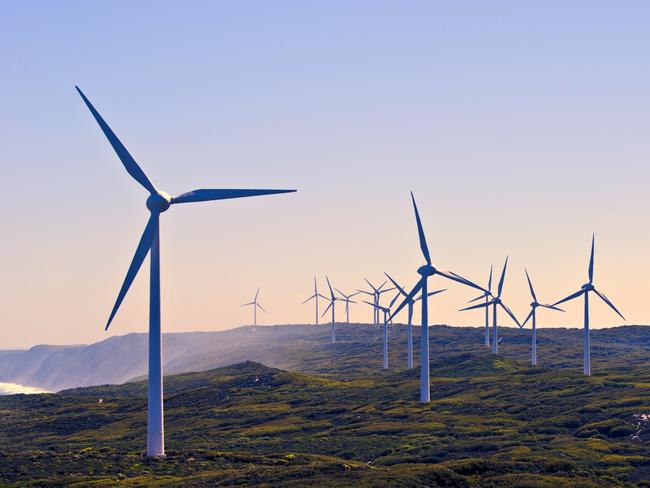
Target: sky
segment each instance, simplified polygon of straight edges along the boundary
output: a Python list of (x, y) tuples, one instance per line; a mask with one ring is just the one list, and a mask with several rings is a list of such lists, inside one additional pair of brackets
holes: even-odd
[[(155, 184), (172, 195), (198, 188), (297, 188), (294, 194), (176, 206), (161, 216), (162, 331), (219, 330), (251, 323), (252, 311), (242, 307), (260, 286), (260, 324), (313, 322), (314, 308), (301, 302), (312, 293), (314, 275), (325, 292), (325, 275), (345, 293), (364, 286), (363, 277), (377, 283), (387, 271), (407, 287), (415, 284), (422, 261), (409, 194), (415, 192), (435, 266), (486, 284), (490, 264), (499, 272), (506, 255), (511, 257), (502, 298), (520, 318), (528, 314), (530, 299), (523, 269), (528, 268), (541, 301), (555, 302), (585, 283), (591, 234), (596, 233), (595, 285), (611, 298), (631, 324), (648, 324), (649, 229), (650, 127), (649, 3), (640, 1), (292, 1), (202, 2), (128, 1), (14, 1), (0, 2), (0, 130), (3, 237), (0, 241), (0, 348), (20, 348), (38, 344), (87, 343), (148, 328), (148, 271), (146, 262), (108, 332), (103, 329), (148, 216), (145, 191), (128, 175), (73, 87), (78, 83)], [(482, 312), (457, 312), (475, 292), (434, 277), (429, 287), (450, 289), (430, 302), (430, 323), (482, 325)], [(581, 327), (582, 305), (578, 301), (567, 304), (565, 312), (540, 313), (538, 327)], [(592, 304), (592, 327), (619, 326), (624, 322), (601, 303)], [(370, 322), (372, 309), (363, 303), (352, 306), (351, 320)]]

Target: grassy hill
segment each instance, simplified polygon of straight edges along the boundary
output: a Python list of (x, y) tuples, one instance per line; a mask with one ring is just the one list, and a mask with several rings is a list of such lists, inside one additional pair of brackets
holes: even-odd
[[(266, 327), (242, 327), (225, 331), (163, 334), (164, 370), (166, 374), (208, 370), (249, 360), (285, 370), (322, 373), (344, 371), (349, 363), (349, 374), (367, 374), (361, 364), (374, 371), (380, 360), (382, 334), (377, 330), (365, 324), (339, 325), (339, 335), (343, 342), (334, 350), (329, 349), (329, 325), (281, 325)], [(129, 334), (122, 336), (114, 336), (95, 344), (70, 346), (37, 346), (25, 351), (0, 351), (0, 381), (38, 387), (51, 391), (109, 383), (118, 384), (147, 374), (147, 336), (143, 334)], [(632, 326), (592, 331), (594, 368), (615, 363), (619, 365), (646, 360), (650, 345), (650, 334), (647, 327)], [(540, 361), (544, 364), (579, 368), (582, 360), (582, 330), (546, 328), (539, 331)], [(448, 350), (475, 352), (482, 350), (482, 328), (436, 326), (431, 328), (433, 360)], [(499, 329), (503, 339), (500, 349), (505, 357), (521, 361), (529, 357), (530, 332), (506, 327)], [(406, 328), (397, 326), (391, 333), (393, 364), (405, 364)]]
[[(561, 487), (650, 486), (650, 327), (628, 327), (594, 333), (594, 377), (586, 378), (580, 372), (580, 336), (574, 331), (543, 331), (540, 358), (545, 365), (534, 369), (527, 365), (527, 336), (511, 329), (504, 331), (503, 356), (495, 358), (480, 345), (480, 330), (432, 327), (432, 402), (426, 406), (418, 402), (418, 371), (399, 368), (386, 372), (380, 370), (380, 332), (371, 326), (344, 327), (339, 344), (310, 343), (285, 360), (310, 373), (282, 371), (252, 361), (204, 372), (165, 377), (167, 459), (154, 461), (141, 456), (146, 434), (146, 384), (142, 382), (67, 390), (57, 394), (0, 396), (0, 483), (30, 486), (156, 486), (332, 486)], [(405, 363), (402, 330), (398, 327), (391, 338), (391, 364)]]

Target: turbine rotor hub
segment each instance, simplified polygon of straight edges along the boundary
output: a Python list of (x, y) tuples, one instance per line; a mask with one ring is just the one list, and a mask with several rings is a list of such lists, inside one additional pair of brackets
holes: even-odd
[(495, 297), (492, 302), (494, 304), (500, 304), (501, 302), (501, 301), (500, 297)]
[(437, 271), (436, 268), (429, 264), (426, 264), (418, 268), (417, 272), (424, 277), (425, 276), (430, 276), (435, 275)]
[(169, 209), (171, 202), (171, 196), (165, 192), (159, 191), (157, 193), (153, 193), (147, 198), (146, 205), (149, 210), (156, 213), (161, 213)]
[(593, 291), (595, 288), (593, 284), (592, 283), (588, 283), (584, 285), (581, 288), (586, 291)]
[(539, 303), (535, 301), (531, 303), (530, 306), (534, 308), (535, 308), (539, 306)]

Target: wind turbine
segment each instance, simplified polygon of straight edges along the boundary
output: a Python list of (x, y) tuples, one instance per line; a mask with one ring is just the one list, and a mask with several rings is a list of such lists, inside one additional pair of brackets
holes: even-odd
[(125, 278), (107, 322), (105, 329), (109, 327), (140, 268), (146, 256), (150, 253), (150, 294), (149, 329), (148, 395), (147, 456), (161, 457), (165, 456), (164, 443), (162, 353), (161, 333), (159, 220), (160, 214), (169, 209), (171, 205), (185, 203), (237, 198), (291, 192), (296, 190), (274, 190), (210, 189), (200, 189), (184, 193), (174, 197), (157, 189), (101, 116), (79, 88), (75, 87), (129, 174), (149, 192), (146, 202), (150, 215)]
[(325, 315), (331, 307), (331, 344), (336, 342), (335, 315), (335, 301), (343, 301), (335, 295), (331, 285), (327, 276), (326, 277), (327, 282), (330, 292), (330, 303), (321, 316), (321, 317)]
[(539, 303), (537, 298), (528, 272), (525, 270), (526, 275), (533, 301), (530, 305), (531, 306), (531, 310), (529, 314), (521, 325), (522, 329), (532, 317), (531, 347), (531, 363), (533, 366), (537, 365), (537, 349), (536, 326), (536, 309), (540, 307), (564, 312), (565, 311), (552, 305), (544, 304)]
[[(369, 292), (364, 290), (357, 290), (358, 292), (373, 296), (374, 304), (376, 305), (380, 305), (380, 300), (381, 294), (390, 291), (395, 288), (389, 288), (385, 289), (383, 288), (386, 284), (385, 280), (379, 287), (375, 287), (368, 279), (364, 278), (367, 284), (371, 287), (373, 291)], [(374, 325), (379, 325), (379, 310), (374, 306)]]
[[(407, 368), (409, 369), (413, 368), (413, 327), (412, 322), (413, 310), (415, 302), (422, 299), (422, 294), (416, 298), (410, 298), (407, 304), (408, 306), (408, 317), (407, 340)], [(398, 292), (391, 302), (389, 306), (392, 307), (397, 299), (401, 296), (408, 297), (408, 293), (389, 275), (386, 272), (385, 274), (393, 284), (398, 291)], [(432, 296), (445, 291), (445, 289), (433, 291), (428, 293), (428, 296)]]
[(257, 324), (256, 317), (258, 307), (262, 312), (266, 313), (266, 311), (257, 301), (260, 289), (258, 288), (253, 300), (251, 302), (241, 305), (241, 307), (252, 306), (253, 306), (253, 310), (254, 312), (253, 314), (254, 318), (253, 325), (256, 326)]
[(383, 332), (383, 369), (388, 369), (388, 325), (390, 313), (390, 309), (374, 303), (364, 300), (364, 304), (365, 303), (373, 307), (377, 312), (381, 311), (384, 313)]
[(342, 299), (345, 303), (346, 323), (349, 324), (350, 322), (349, 315), (350, 303), (357, 303), (353, 300), (350, 299), (362, 292), (358, 291), (349, 295), (347, 295), (342, 292), (337, 288), (334, 289), (343, 297)]
[(497, 315), (498, 306), (500, 306), (513, 320), (520, 328), (521, 326), (518, 320), (509, 308), (502, 302), (501, 298), (508, 262), (508, 258), (506, 258), (498, 286), (497, 292), (497, 296), (484, 303), (461, 309), (461, 311), (470, 310), (481, 308), (487, 308), (491, 305), (493, 305), (493, 326), (492, 349), (492, 354), (498, 354), (498, 348), (499, 340), (498, 336)]
[(602, 293), (593, 286), (594, 262), (595, 235), (592, 235), (592, 241), (591, 252), (588, 271), (588, 276), (589, 280), (587, 284), (583, 285), (579, 291), (553, 304), (555, 306), (574, 299), (584, 295), (584, 324), (583, 353), (584, 357), (583, 362), (583, 371), (585, 375), (591, 375), (590, 352), (589, 314), (589, 293), (593, 292), (612, 309), (624, 320), (626, 320), (612, 302)]
[(396, 310), (392, 313), (390, 318), (393, 318), (421, 290), (423, 298), (422, 301), (422, 327), (420, 352), (421, 356), (420, 363), (420, 402), (430, 402), (429, 355), (428, 306), (428, 278), (435, 275), (439, 275), (450, 280), (484, 291), (480, 286), (473, 283), (466, 279), (454, 274), (448, 272), (444, 272), (432, 266), (428, 247), (415, 200), (411, 191), (412, 202), (417, 225), (420, 245), (421, 250), (426, 262), (426, 264), (418, 268), (417, 272), (421, 275), (421, 277)]
[(304, 305), (306, 303), (313, 299), (315, 300), (315, 315), (316, 319), (315, 324), (318, 325), (319, 323), (319, 298), (327, 299), (327, 298), (318, 292), (317, 285), (317, 281), (315, 276), (314, 279), (314, 294), (303, 302)]
[[(488, 282), (488, 288), (483, 294), (467, 303), (472, 303), (479, 300), (484, 299), (486, 304), (486, 306), (492, 297), (491, 288), (493, 272), (493, 268), (491, 265), (490, 272)], [(485, 308), (485, 336), (484, 345), (489, 348), (490, 345), (489, 320), (489, 308), (487, 305)]]

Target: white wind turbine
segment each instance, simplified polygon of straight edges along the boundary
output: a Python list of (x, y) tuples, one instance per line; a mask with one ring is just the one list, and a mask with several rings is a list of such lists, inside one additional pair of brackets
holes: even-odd
[(492, 354), (498, 354), (498, 346), (499, 342), (497, 320), (497, 313), (499, 305), (506, 312), (519, 327), (521, 326), (517, 318), (507, 306), (502, 302), (501, 298), (508, 262), (508, 258), (506, 258), (499, 283), (498, 285), (497, 296), (486, 302), (485, 303), (472, 306), (461, 309), (463, 311), (484, 308), (488, 308), (491, 304), (493, 307), (493, 326), (492, 349)]
[(444, 272), (432, 266), (431, 258), (416, 203), (412, 192), (411, 191), (412, 202), (416, 220), (421, 251), (427, 264), (419, 267), (417, 271), (421, 277), (411, 291), (407, 295), (404, 300), (390, 316), (391, 319), (400, 312), (403, 307), (407, 305), (417, 294), (421, 290), (423, 298), (422, 301), (422, 325), (420, 356), (420, 402), (430, 402), (429, 353), (428, 307), (428, 279), (435, 275), (439, 275), (450, 280), (484, 291), (483, 288), (458, 275), (448, 272)]
[(555, 306), (582, 296), (584, 296), (584, 323), (583, 346), (583, 371), (585, 375), (591, 375), (590, 352), (589, 312), (589, 293), (593, 292), (612, 309), (624, 320), (626, 319), (606, 296), (595, 288), (593, 284), (594, 270), (594, 262), (595, 234), (592, 238), (592, 242), (588, 273), (589, 281), (577, 292), (553, 304)]
[(257, 324), (257, 319), (256, 321), (257, 314), (257, 310), (258, 308), (264, 312), (265, 313), (267, 312), (266, 311), (257, 300), (259, 295), (260, 289), (258, 288), (253, 300), (251, 302), (241, 305), (241, 307), (252, 306), (253, 306), (253, 325), (256, 326)]
[(162, 350), (160, 296), (160, 268), (159, 215), (169, 209), (171, 205), (185, 203), (227, 199), (291, 192), (296, 190), (200, 189), (181, 194), (174, 197), (157, 189), (101, 116), (79, 88), (75, 87), (129, 174), (149, 192), (146, 202), (150, 217), (145, 227), (105, 328), (109, 327), (139, 270), (146, 256), (150, 255), (149, 353), (148, 372), (147, 456), (161, 457), (165, 456), (164, 441)]
[[(383, 288), (386, 284), (385, 280), (379, 287), (375, 287), (368, 279), (364, 278), (365, 282), (372, 288), (372, 292), (364, 290), (356, 290), (359, 292), (373, 297), (373, 301), (375, 305), (380, 305), (381, 294), (393, 290), (393, 288)], [(379, 325), (379, 311), (381, 311), (374, 306), (373, 317), (373, 325)]]
[(383, 369), (388, 369), (388, 328), (387, 328), (389, 320), (390, 310), (389, 308), (378, 305), (372, 302), (366, 301), (363, 302), (375, 308), (378, 311), (382, 311), (384, 315), (383, 326)]
[[(412, 322), (413, 310), (415, 302), (422, 299), (422, 294), (416, 298), (410, 298), (407, 305), (408, 309), (407, 348), (407, 368), (409, 369), (413, 368), (413, 326)], [(398, 291), (398, 292), (391, 302), (389, 306), (392, 307), (397, 299), (401, 296), (408, 297), (408, 293), (391, 277), (386, 272), (385, 274), (393, 284)], [(445, 289), (433, 291), (428, 293), (428, 296), (433, 296), (447, 290)]]
[(321, 316), (324, 316), (331, 307), (331, 343), (336, 343), (335, 313), (335, 301), (343, 301), (335, 295), (331, 285), (327, 276), (326, 275), (326, 279), (330, 292), (330, 303)]
[[(467, 303), (472, 303), (476, 301), (484, 299), (486, 306), (490, 300), (493, 296), (491, 292), (491, 288), (493, 272), (493, 268), (491, 265), (490, 272), (488, 282), (488, 287), (486, 291), (478, 297)], [(490, 345), (489, 319), (489, 308), (487, 305), (485, 308), (485, 324), (484, 345), (489, 348)]]
[(522, 329), (532, 317), (531, 346), (531, 363), (533, 366), (537, 365), (537, 348), (536, 325), (536, 309), (540, 307), (564, 312), (565, 311), (552, 305), (544, 304), (539, 303), (527, 270), (525, 270), (526, 275), (533, 301), (530, 305), (531, 307), (531, 311), (521, 325)]
[(317, 281), (315, 276), (314, 278), (314, 294), (304, 301), (303, 304), (307, 303), (313, 299), (315, 300), (315, 324), (318, 325), (319, 323), (319, 298), (328, 299), (318, 292), (317, 285)]
[(351, 299), (357, 295), (362, 292), (358, 291), (349, 295), (347, 295), (342, 292), (337, 288), (334, 289), (341, 295), (342, 298), (341, 301), (345, 302), (346, 323), (349, 324), (350, 322), (350, 304), (352, 303), (353, 304), (358, 303)]

